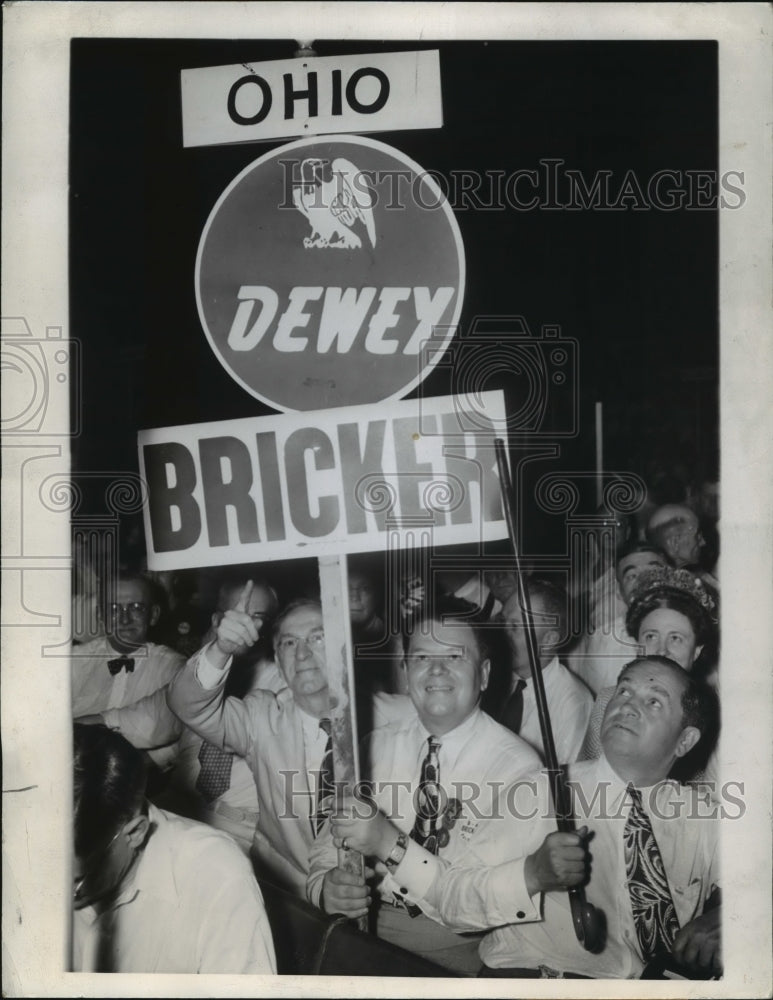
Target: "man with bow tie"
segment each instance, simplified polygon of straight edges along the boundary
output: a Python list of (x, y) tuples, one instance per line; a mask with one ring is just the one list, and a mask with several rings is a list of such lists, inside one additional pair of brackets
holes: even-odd
[(148, 641), (149, 630), (158, 622), (160, 608), (154, 601), (150, 582), (140, 575), (123, 575), (117, 582), (114, 594), (99, 610), (107, 633), (87, 643), (72, 647), (71, 662), (73, 717), (81, 723), (102, 723), (119, 732), (138, 749), (146, 750), (155, 763), (164, 768), (173, 753), (172, 747), (182, 732), (182, 726), (166, 704), (166, 687), (185, 662), (184, 657), (170, 648)]
[(338, 868), (336, 847), (359, 850), (382, 877), (377, 889), (376, 931), (379, 936), (460, 974), (474, 975), (481, 965), (477, 953), (479, 937), (464, 937), (448, 929), (426, 893), (439, 866), (465, 852), (483, 818), (504, 808), (500, 794), (506, 785), (540, 767), (537, 755), (525, 742), (480, 710), (480, 698), (489, 681), (490, 665), (483, 630), (469, 622), (474, 609), (468, 602), (448, 598), (416, 620), (407, 641), (403, 666), (410, 702), (404, 716), (373, 731), (361, 754), (362, 769), (372, 785), (372, 800), (346, 799), (344, 812), (326, 824), (311, 850), (307, 896), (325, 911), (356, 917), (367, 913), (371, 892), (364, 879)]

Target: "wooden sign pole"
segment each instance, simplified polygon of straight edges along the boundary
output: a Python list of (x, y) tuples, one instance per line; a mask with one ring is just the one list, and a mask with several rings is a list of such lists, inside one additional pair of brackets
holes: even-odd
[[(352, 792), (360, 778), (357, 748), (357, 728), (354, 701), (355, 687), (353, 665), (353, 649), (348, 604), (348, 579), (346, 557), (337, 555), (319, 557), (318, 561), (330, 700), (330, 716), (332, 725), (333, 763), (338, 801), (344, 791)], [(346, 871), (362, 875), (364, 871), (363, 856), (358, 851), (338, 849), (338, 867)], [(367, 931), (367, 916), (356, 920), (359, 930)]]

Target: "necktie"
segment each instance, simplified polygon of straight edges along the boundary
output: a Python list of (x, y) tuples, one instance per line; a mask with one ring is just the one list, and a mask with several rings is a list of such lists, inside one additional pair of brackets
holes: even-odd
[(496, 600), (493, 593), (489, 592), (488, 596), (485, 602), (476, 618), (482, 622), (487, 622), (491, 619), (494, 606)]
[(439, 778), (439, 761), (438, 754), (441, 744), (433, 735), (428, 740), (428, 751), (422, 764), (420, 782), (416, 797), (416, 819), (410, 837), (433, 854), (437, 854), (440, 846), (438, 839), (438, 818), (440, 813), (441, 797)]
[(210, 743), (203, 741), (199, 752), (200, 771), (196, 783), (196, 789), (207, 802), (212, 802), (226, 792), (230, 786), (231, 772), (234, 754), (226, 751)]
[(334, 782), (332, 730), (331, 719), (324, 718), (319, 721), (319, 726), (327, 735), (327, 740), (319, 772), (317, 791), (316, 809), (313, 822), (314, 834), (318, 835), (326, 818), (331, 814), (335, 789)]
[(134, 658), (123, 655), (116, 658), (109, 660), (107, 664), (110, 674), (114, 676), (119, 673), (121, 669), (125, 669), (127, 673), (129, 672), (133, 672), (135, 662)]
[(524, 703), (524, 697), (523, 692), (527, 683), (524, 679), (519, 679), (513, 691), (505, 704), (500, 721), (502, 725), (511, 730), (514, 734), (519, 734), (523, 719)]
[(629, 891), (636, 930), (643, 957), (646, 962), (657, 954), (670, 953), (679, 926), (662, 859), (649, 819), (642, 805), (641, 793), (630, 784), (627, 790), (631, 798), (631, 807), (624, 831), (624, 853)]

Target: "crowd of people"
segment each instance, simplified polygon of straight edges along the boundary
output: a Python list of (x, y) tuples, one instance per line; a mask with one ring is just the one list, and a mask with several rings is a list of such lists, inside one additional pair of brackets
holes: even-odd
[[(259, 885), (277, 886), (327, 913), (368, 920), (370, 933), (432, 961), (451, 976), (637, 978), (664, 973), (702, 979), (721, 975), (718, 855), (719, 588), (716, 510), (670, 502), (649, 508), (646, 519), (614, 515), (615, 545), (599, 547), (597, 563), (584, 578), (532, 572), (520, 581), (504, 556), (477, 567), (422, 572), (420, 561), (348, 557), (348, 580), (361, 782), (357, 788), (336, 786), (325, 624), (319, 593), (300, 575), (275, 578), (270, 565), (170, 574), (125, 571), (93, 599), (98, 633), (73, 644), (72, 667), (75, 764), (73, 971), (276, 973), (274, 944)], [(544, 706), (575, 819), (557, 824), (554, 782), (544, 731)], [(574, 908), (580, 888), (604, 926), (597, 947), (584, 949), (575, 932)], [(362, 872), (345, 861), (353, 851), (364, 856)]]

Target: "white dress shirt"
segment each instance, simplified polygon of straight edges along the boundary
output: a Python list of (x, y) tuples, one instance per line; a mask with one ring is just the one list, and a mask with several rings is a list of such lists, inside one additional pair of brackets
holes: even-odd
[(99, 914), (92, 906), (73, 912), (73, 972), (214, 973), (270, 974), (277, 972), (271, 932), (260, 890), (247, 860), (229, 837), (204, 825), (164, 812), (151, 805), (149, 812), (152, 831), (136, 865), (112, 907)]
[(637, 656), (640, 648), (636, 640), (627, 633), (625, 626), (625, 612), (616, 618), (610, 626), (601, 625), (589, 627), (589, 631), (582, 637), (567, 658), (568, 667), (587, 685), (595, 697), (606, 687), (616, 685), (621, 669)]
[[(442, 922), (432, 899), (448, 862), (466, 850), (481, 821), (503, 809), (500, 799), (503, 790), (522, 775), (531, 773), (540, 764), (537, 756), (523, 741), (476, 708), (460, 726), (439, 738), (439, 779), (447, 798), (456, 797), (464, 810), (450, 830), (449, 843), (435, 856), (410, 838), (405, 856), (392, 874), (386, 874), (378, 887), (382, 898), (391, 903), (396, 893), (418, 906), (431, 919)], [(402, 722), (394, 722), (372, 732), (366, 742), (364, 772), (374, 784), (374, 801), (399, 830), (409, 834), (416, 819), (414, 793), (420, 783), (422, 764), (427, 754), (429, 733), (422, 724), (415, 711)], [(307, 890), (310, 900), (319, 906), (324, 875), (338, 863), (333, 840), (327, 823), (310, 851), (310, 872)]]
[[(259, 807), (254, 778), (247, 762), (243, 757), (234, 754), (231, 765), (229, 786), (221, 795), (209, 802), (205, 801), (196, 788), (201, 768), (199, 757), (204, 740), (187, 726), (176, 746), (176, 754), (166, 788), (153, 801), (160, 807), (210, 825), (231, 835), (245, 854), (250, 855), (257, 824)], [(262, 660), (255, 666), (251, 690), (257, 689), (278, 691), (287, 687), (273, 660)]]
[[(326, 737), (321, 734), (318, 721), (299, 710), (288, 687), (276, 692), (254, 688), (242, 699), (224, 696), (228, 669), (219, 670), (208, 661), (205, 648), (192, 658), (170, 686), (168, 700), (175, 714), (202, 738), (245, 759), (252, 775), (259, 805), (259, 812), (251, 852), (260, 872), (282, 887), (301, 896), (305, 895), (309, 848), (314, 838), (313, 817), (315, 805), (316, 778), (322, 761)], [(311, 760), (310, 741), (319, 749), (319, 757)]]
[[(542, 672), (543, 680), (557, 756), (559, 765), (577, 761), (593, 705), (593, 697), (587, 687), (554, 657)], [(532, 677), (529, 677), (523, 690), (523, 701), (524, 705), (520, 736), (535, 749), (544, 763), (543, 741)]]
[[(600, 978), (636, 978), (644, 968), (634, 924), (625, 870), (623, 835), (630, 804), (625, 785), (603, 756), (598, 760), (569, 766), (569, 779), (576, 787), (573, 806), (578, 827), (585, 824), (590, 828), (591, 875), (585, 890), (587, 900), (606, 914), (607, 940), (604, 950), (596, 956), (582, 949), (574, 932), (567, 892), (542, 893), (542, 920), (519, 922), (524, 904), (514, 888), (522, 877), (523, 860), (540, 846), (546, 834), (555, 830), (545, 773), (535, 777), (533, 785), (523, 782), (504, 821), (488, 822), (466, 855), (456, 857), (440, 882), (439, 910), (441, 917), (458, 921), (459, 929), (495, 928), (481, 942), (480, 955), (486, 965), (495, 968), (547, 968)], [(707, 799), (693, 789), (668, 780), (641, 791), (662, 858), (681, 927), (700, 914), (718, 879), (718, 820)]]
[(109, 661), (120, 656), (110, 644), (105, 635), (90, 642), (72, 647), (71, 659), (73, 718), (100, 713), (108, 727), (119, 732), (137, 748), (151, 750), (169, 746), (181, 735), (182, 727), (166, 704), (166, 687), (183, 666), (186, 658), (164, 645), (147, 643), (128, 654), (134, 661), (133, 671), (122, 669), (112, 676), (107, 665)]

